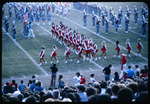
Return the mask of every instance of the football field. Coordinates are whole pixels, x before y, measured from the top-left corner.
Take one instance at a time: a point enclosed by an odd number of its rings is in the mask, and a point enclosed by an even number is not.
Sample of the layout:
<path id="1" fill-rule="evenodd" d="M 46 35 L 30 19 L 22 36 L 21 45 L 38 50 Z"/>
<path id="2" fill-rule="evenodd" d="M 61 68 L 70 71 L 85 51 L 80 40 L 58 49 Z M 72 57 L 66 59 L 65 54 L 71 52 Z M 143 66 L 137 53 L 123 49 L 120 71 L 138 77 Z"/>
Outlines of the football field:
<path id="1" fill-rule="evenodd" d="M 2 80 L 4 84 L 5 79 L 25 78 L 34 74 L 38 76 L 42 75 L 47 76 L 51 74 L 50 65 L 51 67 L 50 60 L 50 56 L 54 45 L 56 45 L 58 49 L 57 50 L 57 59 L 59 60 L 59 64 L 57 64 L 58 69 L 60 74 L 66 75 L 68 79 L 72 80 L 72 74 L 78 71 L 84 73 L 84 71 L 91 73 L 95 70 L 99 71 L 98 74 L 102 73 L 102 69 L 111 63 L 113 65 L 113 69 L 112 74 L 116 71 L 120 72 L 120 58 L 112 58 L 116 53 L 116 46 L 115 44 L 117 40 L 120 42 L 121 50 L 120 54 L 127 54 L 126 44 L 126 40 L 130 38 L 130 43 L 132 47 L 131 53 L 131 57 L 127 57 L 127 66 L 130 65 L 134 70 L 136 63 L 142 69 L 144 65 L 148 65 L 148 23 L 147 26 L 146 33 L 146 37 L 141 36 L 142 32 L 141 19 L 141 6 L 146 6 L 146 4 L 142 2 L 117 2 L 113 3 L 103 2 L 101 3 L 109 7 L 112 6 L 115 10 L 113 11 L 117 14 L 120 5 L 122 7 L 123 13 L 122 26 L 119 27 L 118 34 L 115 33 L 115 27 L 112 27 L 112 23 L 109 23 L 109 27 L 108 34 L 105 34 L 105 27 L 102 26 L 102 23 L 100 23 L 100 28 L 99 35 L 96 35 L 96 28 L 93 28 L 92 23 L 92 16 L 88 14 L 87 21 L 87 28 L 83 28 L 83 12 L 71 9 L 70 14 L 67 14 L 66 18 L 56 15 L 56 10 L 54 14 L 51 14 L 51 23 L 53 22 L 59 25 L 59 22 L 62 21 L 64 25 L 74 30 L 80 34 L 84 34 L 88 39 L 92 38 L 93 42 L 97 44 L 99 50 L 95 57 L 99 57 L 101 53 L 101 47 L 102 49 L 101 43 L 104 39 L 106 41 L 107 49 L 107 57 L 106 61 L 102 56 L 101 60 L 96 60 L 98 61 L 92 60 L 93 61 L 86 60 L 85 62 L 82 60 L 77 64 L 78 57 L 75 52 L 71 51 L 70 57 L 73 61 L 65 64 L 65 58 L 64 54 L 65 50 L 65 46 L 60 44 L 59 42 L 52 37 L 51 31 L 51 25 L 48 25 L 47 19 L 44 26 L 41 19 L 39 25 L 35 22 L 32 23 L 34 33 L 36 38 L 32 38 L 27 39 L 21 35 L 23 30 L 23 21 L 15 21 L 16 27 L 16 42 L 12 41 L 12 33 L 11 29 L 12 23 L 9 19 L 9 25 L 8 36 L 5 32 L 5 26 L 2 20 Z M 124 16 L 127 4 L 131 11 L 130 25 L 129 30 L 127 35 L 125 32 Z M 42 46 L 45 46 L 45 59 L 48 63 L 46 66 L 43 62 L 41 66 L 38 65 L 40 59 L 39 55 Z M 134 25 L 133 7 L 135 4 L 139 11 L 138 25 Z M 142 57 L 134 55 L 137 53 L 137 39 L 140 38 L 143 46 L 144 47 L 141 52 Z M 5 10 L 4 18 L 7 14 L 8 17 L 8 8 L 6 5 Z M 12 9 L 13 13 L 12 14 L 12 18 L 15 19 L 13 8 Z M 54 58 L 52 62 L 55 62 Z M 85 75 L 87 78 L 89 77 Z"/>

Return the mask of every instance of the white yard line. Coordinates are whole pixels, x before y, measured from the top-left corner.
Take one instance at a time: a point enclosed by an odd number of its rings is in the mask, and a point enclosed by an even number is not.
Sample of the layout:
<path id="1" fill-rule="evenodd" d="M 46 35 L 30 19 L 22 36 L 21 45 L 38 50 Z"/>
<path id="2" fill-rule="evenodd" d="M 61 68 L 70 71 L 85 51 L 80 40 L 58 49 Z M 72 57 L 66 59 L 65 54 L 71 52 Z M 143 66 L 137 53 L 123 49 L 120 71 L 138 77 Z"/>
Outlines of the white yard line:
<path id="1" fill-rule="evenodd" d="M 103 36 L 98 34 L 98 35 L 96 33 L 96 32 L 90 30 L 78 24 L 77 23 L 66 18 L 60 17 L 67 20 L 83 28 L 84 29 L 85 29 L 90 32 L 104 39 L 116 45 L 116 43 Z M 147 62 L 148 60 L 149 59 L 142 56 L 138 56 L 146 60 Z M 121 48 L 125 50 L 128 50 L 126 48 L 120 45 Z M 133 53 L 135 56 L 136 54 L 136 53 L 132 51 L 130 52 Z M 56 15 L 55 13 L 54 15 Z"/>
<path id="2" fill-rule="evenodd" d="M 38 65 L 36 61 L 32 58 L 32 56 L 27 53 L 20 45 L 18 42 L 14 42 L 26 55 L 34 64 L 35 65 L 47 76 L 48 76 L 48 72 L 47 74 L 46 72 L 43 68 Z M 7 37 L 8 35 L 12 41 L 14 39 L 11 37 L 9 33 L 8 33 Z M 4 28 L 1 29 L 5 32 L 6 32 Z"/>
<path id="3" fill-rule="evenodd" d="M 91 68 L 88 68 L 92 71 L 95 71 Z"/>

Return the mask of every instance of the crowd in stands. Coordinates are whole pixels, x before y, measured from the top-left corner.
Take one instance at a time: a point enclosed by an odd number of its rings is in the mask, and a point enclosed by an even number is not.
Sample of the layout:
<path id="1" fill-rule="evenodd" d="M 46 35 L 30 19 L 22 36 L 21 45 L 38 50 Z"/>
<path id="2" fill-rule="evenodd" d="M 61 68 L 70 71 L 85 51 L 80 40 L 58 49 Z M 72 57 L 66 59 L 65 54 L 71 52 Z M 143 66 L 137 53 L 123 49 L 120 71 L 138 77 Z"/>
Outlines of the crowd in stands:
<path id="1" fill-rule="evenodd" d="M 42 87 L 41 83 L 42 81 L 37 80 L 33 74 L 31 81 L 30 79 L 27 85 L 26 85 L 22 79 L 20 82 L 20 84 L 16 83 L 15 79 L 14 81 L 13 79 L 11 83 L 8 82 L 3 86 L 2 91 L 2 98 L 4 102 L 140 102 L 147 101 L 148 99 L 148 70 L 147 66 L 144 66 L 145 69 L 137 69 L 138 65 L 135 65 L 136 69 L 134 71 L 138 74 L 135 74 L 132 78 L 128 77 L 127 77 L 123 79 L 119 79 L 118 72 L 114 72 L 114 77 L 112 80 L 104 81 L 105 80 L 99 81 L 95 80 L 94 75 L 95 74 L 91 73 L 90 78 L 90 82 L 86 82 L 86 78 L 81 74 L 78 71 L 76 74 L 73 78 L 73 82 L 75 83 L 75 86 L 69 85 L 65 85 L 65 83 L 63 79 L 63 75 L 59 75 L 58 86 L 59 87 L 50 87 L 47 89 Z"/>

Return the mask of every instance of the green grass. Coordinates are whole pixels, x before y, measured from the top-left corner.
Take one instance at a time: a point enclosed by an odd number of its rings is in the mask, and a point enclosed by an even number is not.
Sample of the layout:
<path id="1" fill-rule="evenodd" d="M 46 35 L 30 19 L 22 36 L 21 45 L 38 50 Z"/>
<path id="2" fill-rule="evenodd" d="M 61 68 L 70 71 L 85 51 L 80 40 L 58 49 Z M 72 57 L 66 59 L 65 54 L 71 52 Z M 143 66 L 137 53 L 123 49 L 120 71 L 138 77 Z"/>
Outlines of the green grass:
<path id="1" fill-rule="evenodd" d="M 55 40 L 51 37 L 49 33 L 48 33 L 37 25 L 33 23 L 34 35 L 35 33 L 35 38 L 26 39 L 21 35 L 21 31 L 23 31 L 22 22 L 20 22 L 16 21 L 17 32 L 16 37 L 17 42 L 30 54 L 37 63 L 39 62 L 39 54 L 41 50 L 41 46 L 45 46 L 45 60 L 48 61 L 48 65 L 44 65 L 40 66 L 48 73 L 50 73 L 50 72 L 49 66 L 50 67 L 49 61 L 50 63 L 50 57 L 54 43 L 58 48 L 57 53 L 57 57 L 59 61 L 58 68 L 60 73 L 61 72 L 68 72 L 68 70 L 73 71 L 88 70 L 88 68 L 99 69 L 96 65 L 88 61 L 84 62 L 81 59 L 81 63 L 77 64 L 76 63 L 77 59 L 77 55 L 71 51 L 70 50 L 71 53 L 70 57 L 71 57 L 73 61 L 72 63 L 64 64 L 65 60 L 64 51 L 65 53 L 65 47 L 61 45 Z M 30 59 L 20 50 L 8 36 L 7 37 L 3 31 L 2 33 L 2 78 L 7 78 L 12 76 L 16 76 L 21 77 L 22 75 L 43 74 L 38 68 L 38 67 L 34 65 Z M 107 36 L 105 33 L 105 27 L 100 26 L 100 35 L 101 35 L 115 42 L 119 39 L 121 45 L 126 48 L 126 39 L 130 39 L 130 42 L 132 47 L 132 51 L 137 52 L 137 39 L 140 38 L 144 47 L 144 49 L 142 49 L 142 56 L 148 58 L 148 39 L 140 36 L 136 34 L 130 32 L 127 34 L 124 33 L 124 29 L 119 29 L 119 33 L 117 34 L 114 33 L 115 29 L 115 27 L 111 27 L 111 23 L 110 22 L 109 33 Z M 51 22 L 53 22 L 58 25 L 61 20 L 64 24 L 73 30 L 75 30 L 80 34 L 84 34 L 88 39 L 92 37 L 93 40 L 98 46 L 99 51 L 96 56 L 100 56 L 101 52 L 100 50 L 101 48 L 101 42 L 105 39 L 103 39 L 80 27 L 64 19 L 52 14 L 52 18 L 53 18 Z M 115 50 L 116 46 L 110 42 L 106 40 L 105 40 L 107 44 L 107 60 L 101 59 L 101 60 L 94 61 L 100 65 L 100 66 L 104 67 L 108 65 L 108 64 L 112 64 L 114 67 L 119 66 L 120 68 L 120 59 L 116 58 L 114 60 L 113 55 L 117 53 L 116 52 Z M 142 4 L 143 6 L 146 4 L 137 2 L 129 3 L 123 3 L 121 2 L 120 4 L 114 3 L 102 3 L 104 5 L 111 6 L 115 8 L 115 11 L 119 9 L 119 5 L 121 5 L 124 12 L 123 13 L 125 12 L 125 6 L 128 5 L 132 12 L 133 10 L 133 5 L 136 5 L 138 9 Z M 71 11 L 71 15 L 67 15 L 67 18 L 72 21 L 74 21 L 78 24 L 82 25 L 83 27 L 82 13 L 72 10 Z M 135 55 L 131 54 L 132 57 L 126 59 L 128 60 L 127 65 L 134 64 L 138 64 L 143 63 L 144 65 L 149 63 L 148 62 L 140 57 L 136 57 Z M 141 33 L 141 28 L 140 21 L 138 21 L 138 25 L 134 26 L 133 15 L 132 13 L 130 21 L 131 27 L 136 27 L 138 28 L 136 29 L 130 29 L 136 32 Z M 92 27 L 92 21 L 91 16 L 88 16 L 88 20 L 87 18 L 88 23 L 88 27 Z M 47 25 L 43 26 L 41 20 L 40 22 L 41 26 L 50 31 L 50 26 L 46 24 Z M 126 54 L 128 52 L 122 48 L 121 55 L 122 53 Z M 124 17 L 122 20 L 122 25 L 124 28 Z M 8 15 L 7 9 L 5 9 L 5 15 Z M 90 30 L 95 31 L 96 31 L 96 27 L 95 29 L 91 28 L 89 28 Z M 9 32 L 10 36 L 12 34 L 10 29 L 9 28 Z M 146 31 L 146 35 L 148 36 L 148 31 Z M 141 18 L 140 14 L 139 16 L 139 20 Z M 2 24 L 2 27 L 4 27 L 4 24 Z M 14 19 L 14 15 L 13 13 L 13 17 Z M 10 26 L 11 28 L 11 24 L 10 22 Z M 54 58 L 53 61 L 55 61 Z M 148 30 L 148 25 L 147 28 Z M 115 69 L 118 70 L 120 69 Z"/>

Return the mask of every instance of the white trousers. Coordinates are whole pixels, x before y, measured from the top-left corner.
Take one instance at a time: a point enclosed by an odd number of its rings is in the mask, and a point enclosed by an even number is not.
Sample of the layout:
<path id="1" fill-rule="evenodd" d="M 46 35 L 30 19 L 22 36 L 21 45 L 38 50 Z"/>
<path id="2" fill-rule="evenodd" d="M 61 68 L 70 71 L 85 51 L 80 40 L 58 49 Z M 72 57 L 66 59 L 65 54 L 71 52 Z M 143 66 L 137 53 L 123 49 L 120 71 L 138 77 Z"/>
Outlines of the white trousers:
<path id="1" fill-rule="evenodd" d="M 123 75 L 123 72 L 127 71 L 126 70 L 126 64 L 123 65 L 123 70 L 121 70 L 121 75 L 120 73 L 119 79 L 121 79 Z"/>
<path id="2" fill-rule="evenodd" d="M 29 32 L 28 39 L 32 33 L 32 37 L 35 37 L 33 30 L 34 29 L 29 29 Z"/>

